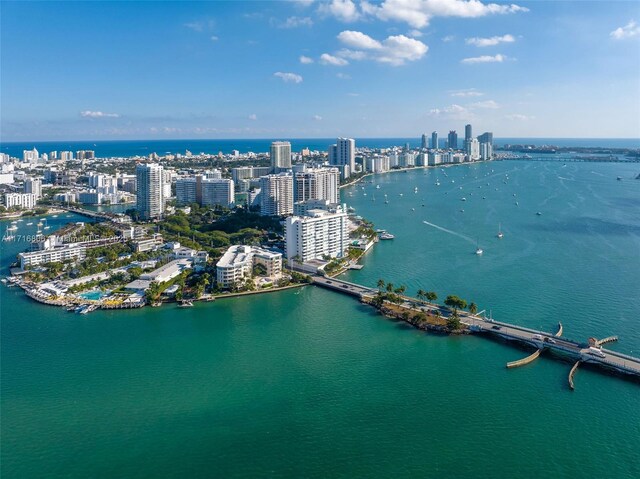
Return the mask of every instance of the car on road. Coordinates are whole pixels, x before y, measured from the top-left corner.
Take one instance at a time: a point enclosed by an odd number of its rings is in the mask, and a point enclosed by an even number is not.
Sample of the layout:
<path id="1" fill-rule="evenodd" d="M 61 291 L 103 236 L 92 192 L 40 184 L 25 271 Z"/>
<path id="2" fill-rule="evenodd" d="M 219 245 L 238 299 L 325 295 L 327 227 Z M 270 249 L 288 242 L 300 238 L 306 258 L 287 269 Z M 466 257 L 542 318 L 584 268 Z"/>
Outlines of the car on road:
<path id="1" fill-rule="evenodd" d="M 553 338 L 546 337 L 545 336 L 544 341 L 551 344 L 556 344 L 556 342 Z"/>
<path id="2" fill-rule="evenodd" d="M 496 330 L 500 330 L 502 328 L 499 326 L 495 325 L 490 329 Z"/>
<path id="3" fill-rule="evenodd" d="M 346 289 L 350 288 L 349 287 L 348 285 L 344 285 L 343 283 L 342 287 Z"/>

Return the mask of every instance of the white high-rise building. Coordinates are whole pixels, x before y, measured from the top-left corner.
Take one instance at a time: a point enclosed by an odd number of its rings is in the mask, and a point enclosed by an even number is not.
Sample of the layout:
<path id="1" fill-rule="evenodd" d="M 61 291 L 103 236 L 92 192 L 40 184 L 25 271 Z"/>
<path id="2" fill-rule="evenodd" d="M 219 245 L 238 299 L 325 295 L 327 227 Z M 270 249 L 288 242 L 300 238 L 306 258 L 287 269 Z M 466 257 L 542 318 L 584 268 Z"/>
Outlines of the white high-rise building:
<path id="1" fill-rule="evenodd" d="M 70 161 L 74 159 L 72 151 L 62 151 L 61 154 L 61 159 L 63 162 L 66 161 Z"/>
<path id="2" fill-rule="evenodd" d="M 137 197 L 137 209 L 142 219 L 148 220 L 161 217 L 164 211 L 164 199 L 163 190 L 164 176 L 163 167 L 157 164 L 150 163 L 146 164 L 137 164 L 136 169 Z"/>
<path id="3" fill-rule="evenodd" d="M 262 215 L 280 216 L 292 214 L 294 198 L 293 191 L 293 177 L 291 173 L 281 173 L 279 174 L 273 174 L 261 177 L 260 180 L 261 199 L 260 203 Z"/>
<path id="4" fill-rule="evenodd" d="M 338 138 L 335 145 L 332 145 L 329 149 L 328 155 L 330 164 L 340 167 L 343 172 L 343 178 L 346 178 L 355 172 L 355 140 L 346 138 Z"/>
<path id="5" fill-rule="evenodd" d="M 339 181 L 340 173 L 337 168 L 319 168 L 315 169 L 308 169 L 303 172 L 294 173 L 294 186 L 295 202 L 304 201 L 310 199 L 329 200 L 330 203 L 339 203 Z"/>
<path id="6" fill-rule="evenodd" d="M 24 193 L 28 193 L 35 194 L 37 199 L 42 198 L 42 181 L 39 179 L 33 178 L 29 178 L 25 180 L 24 187 Z"/>
<path id="7" fill-rule="evenodd" d="M 320 210 L 310 210 L 307 216 L 292 216 L 287 218 L 285 226 L 286 236 L 286 254 L 288 259 L 295 259 L 303 263 L 315 259 L 322 259 L 327 256 L 340 258 L 344 256 L 349 244 L 349 236 L 347 224 L 347 214 L 341 208 L 337 208 L 335 212 Z"/>
<path id="8" fill-rule="evenodd" d="M 23 150 L 23 161 L 26 162 L 36 162 L 40 156 L 38 151 L 35 147 L 31 150 Z"/>
<path id="9" fill-rule="evenodd" d="M 465 142 L 466 156 L 467 154 L 468 161 L 477 161 L 480 157 L 480 144 L 476 138 L 471 138 Z"/>
<path id="10" fill-rule="evenodd" d="M 198 202 L 197 189 L 199 185 L 196 177 L 189 177 L 187 178 L 178 178 L 176 181 L 176 197 L 177 203 L 182 205 L 194 203 Z"/>
<path id="11" fill-rule="evenodd" d="M 202 206 L 214 206 L 219 205 L 227 207 L 233 206 L 235 199 L 234 182 L 230 179 L 212 178 L 214 179 L 204 178 L 201 183 Z"/>
<path id="12" fill-rule="evenodd" d="M 37 202 L 37 198 L 35 194 L 31 193 L 5 193 L 5 205 L 7 209 L 15 207 L 26 209 L 30 209 L 35 207 Z"/>
<path id="13" fill-rule="evenodd" d="M 271 166 L 274 173 L 277 173 L 291 168 L 291 144 L 287 141 L 276 141 L 271 144 L 270 152 Z"/>

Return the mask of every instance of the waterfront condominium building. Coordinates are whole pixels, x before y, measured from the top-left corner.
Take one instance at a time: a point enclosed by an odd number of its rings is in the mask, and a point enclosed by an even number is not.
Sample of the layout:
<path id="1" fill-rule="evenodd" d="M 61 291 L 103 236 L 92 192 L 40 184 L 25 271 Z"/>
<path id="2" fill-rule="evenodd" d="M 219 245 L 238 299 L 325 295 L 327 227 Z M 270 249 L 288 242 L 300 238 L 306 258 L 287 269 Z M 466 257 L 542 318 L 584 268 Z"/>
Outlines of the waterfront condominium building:
<path id="1" fill-rule="evenodd" d="M 4 196 L 5 205 L 7 209 L 14 207 L 19 208 L 26 209 L 30 209 L 35 207 L 37 202 L 37 196 L 32 193 L 6 193 Z"/>
<path id="2" fill-rule="evenodd" d="M 427 149 L 428 147 L 428 138 L 426 133 L 422 135 L 421 140 L 421 149 Z"/>
<path id="3" fill-rule="evenodd" d="M 473 137 L 472 132 L 472 126 L 471 124 L 467 124 L 466 126 L 465 124 L 465 143 L 468 141 L 472 140 Z"/>
<path id="4" fill-rule="evenodd" d="M 304 201 L 310 199 L 327 200 L 331 203 L 339 203 L 339 181 L 340 173 L 337 168 L 318 168 L 314 169 L 307 169 L 302 172 L 296 172 L 294 175 L 294 202 Z"/>
<path id="5" fill-rule="evenodd" d="M 467 161 L 477 161 L 480 157 L 480 149 L 478 140 L 476 138 L 472 138 L 465 141 L 465 152 L 467 156 Z"/>
<path id="6" fill-rule="evenodd" d="M 272 279 L 277 279 L 281 277 L 282 263 L 282 253 L 273 252 L 257 247 L 238 245 L 234 245 L 229 248 L 216 264 L 216 280 L 219 287 L 228 289 L 253 276 L 253 268 L 257 265 L 262 265 L 266 274 L 263 275 Z"/>
<path id="7" fill-rule="evenodd" d="M 435 131 L 433 131 L 431 135 L 431 148 L 434 149 L 438 149 L 438 133 Z"/>
<path id="8" fill-rule="evenodd" d="M 455 130 L 450 130 L 448 136 L 448 142 L 447 147 L 450 149 L 457 149 L 458 142 L 458 138 L 457 133 Z"/>
<path id="9" fill-rule="evenodd" d="M 233 206 L 235 199 L 234 182 L 230 179 L 212 178 L 214 179 L 204 178 L 201 182 L 201 192 L 202 198 L 201 202 L 202 206 L 214 206 L 219 205 L 227 207 Z"/>
<path id="10" fill-rule="evenodd" d="M 35 194 L 37 199 L 42 198 L 42 182 L 40 179 L 32 178 L 27 178 L 24 183 L 24 193 L 28 193 Z"/>
<path id="11" fill-rule="evenodd" d="M 332 145 L 329 149 L 329 163 L 340 168 L 342 176 L 345 179 L 355 172 L 355 140 L 347 138 L 338 138 L 335 145 Z"/>
<path id="12" fill-rule="evenodd" d="M 490 160 L 493 156 L 493 132 L 486 132 L 477 137 L 479 144 L 479 155 L 482 160 Z"/>
<path id="13" fill-rule="evenodd" d="M 270 152 L 271 166 L 274 173 L 278 173 L 291 168 L 291 144 L 287 141 L 276 141 L 271 144 Z"/>
<path id="14" fill-rule="evenodd" d="M 260 178 L 260 206 L 262 215 L 279 216 L 290 215 L 293 211 L 293 177 L 291 173 L 278 173 L 264 176 Z"/>
<path id="15" fill-rule="evenodd" d="M 314 259 L 322 259 L 327 256 L 334 257 L 343 257 L 349 245 L 348 221 L 346 212 L 339 206 L 334 212 L 322 210 L 310 210 L 306 216 L 291 216 L 286 219 L 285 229 L 286 233 L 286 255 L 288 259 L 296 258 L 296 261 L 304 263 Z"/>
<path id="16" fill-rule="evenodd" d="M 136 166 L 137 200 L 137 209 L 143 221 L 161 217 L 164 211 L 164 207 L 163 184 L 164 180 L 163 167 L 157 164 L 149 163 L 141 163 Z"/>

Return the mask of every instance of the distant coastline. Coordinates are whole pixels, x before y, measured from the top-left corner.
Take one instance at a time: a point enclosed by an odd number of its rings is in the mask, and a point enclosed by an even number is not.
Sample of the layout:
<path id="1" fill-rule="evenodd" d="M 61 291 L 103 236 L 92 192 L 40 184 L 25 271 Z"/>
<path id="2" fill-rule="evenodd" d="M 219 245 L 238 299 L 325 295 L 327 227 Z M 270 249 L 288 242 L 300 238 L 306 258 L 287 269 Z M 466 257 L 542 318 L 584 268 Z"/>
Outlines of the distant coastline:
<path id="1" fill-rule="evenodd" d="M 146 156 L 153 152 L 163 155 L 167 152 L 176 153 L 183 152 L 188 149 L 195 154 L 202 151 L 215 154 L 221 151 L 226 154 L 237 148 L 242 154 L 249 151 L 260 152 L 269 151 L 270 142 L 275 138 L 266 139 L 157 139 L 135 140 L 73 140 L 0 142 L 0 151 L 21 158 L 23 150 L 35 148 L 43 152 L 86 149 L 95 150 L 97 157 L 117 157 Z M 507 144 L 523 144 L 539 146 L 550 145 L 563 147 L 640 148 L 640 138 L 612 138 L 608 139 L 566 138 L 495 138 L 494 143 L 497 147 Z M 357 148 L 385 148 L 407 144 L 414 148 L 420 147 L 420 138 L 417 136 L 408 138 L 356 138 Z M 335 142 L 335 138 L 297 138 L 289 139 L 293 151 L 299 151 L 306 147 L 312 150 L 324 151 Z"/>

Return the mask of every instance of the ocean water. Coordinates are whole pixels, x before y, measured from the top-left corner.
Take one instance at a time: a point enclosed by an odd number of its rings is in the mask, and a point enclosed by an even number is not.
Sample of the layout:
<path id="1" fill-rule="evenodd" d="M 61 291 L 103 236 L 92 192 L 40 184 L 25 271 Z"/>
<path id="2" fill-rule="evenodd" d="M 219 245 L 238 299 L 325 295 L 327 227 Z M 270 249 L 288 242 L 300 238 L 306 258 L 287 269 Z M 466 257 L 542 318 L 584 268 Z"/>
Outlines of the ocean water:
<path id="1" fill-rule="evenodd" d="M 61 151 L 94 150 L 97 157 L 113 157 L 146 156 L 153 152 L 162 155 L 168 153 L 183 153 L 188 150 L 195 154 L 202 152 L 210 154 L 216 154 L 221 151 L 226 154 L 236 149 L 242 153 L 251 152 L 268 152 L 271 142 L 278 139 L 194 139 L 190 140 L 132 140 L 110 141 L 68 141 L 19 143 L 15 142 L 0 142 L 0 151 L 21 158 L 23 150 L 37 148 L 39 152 Z M 511 144 L 525 144 L 586 147 L 640 148 L 640 139 L 584 139 L 550 138 L 494 138 L 495 145 Z M 421 146 L 421 137 L 417 136 L 408 138 L 358 138 L 355 143 L 358 147 L 381 148 L 396 146 L 403 146 L 408 142 L 412 148 Z M 335 138 L 320 138 L 300 139 L 278 138 L 292 142 L 292 151 L 301 151 L 304 147 L 313 150 L 326 151 L 330 145 L 335 143 Z M 445 133 L 441 132 L 441 142 Z"/>
<path id="2" fill-rule="evenodd" d="M 201 304 L 187 310 L 169 306 L 124 312 L 94 312 L 84 317 L 34 303 L 15 288 L 0 288 L 2 384 L 2 477 L 461 477 L 573 477 L 586 473 L 595 477 L 636 478 L 640 476 L 640 384 L 580 367 L 574 392 L 567 388 L 570 363 L 543 356 L 527 367 L 507 371 L 505 363 L 528 354 L 526 350 L 482 337 L 448 337 L 423 333 L 383 317 L 349 297 L 309 286 L 298 290 Z M 637 308 L 640 299 L 640 185 L 638 165 L 505 161 L 373 176 L 343 191 L 343 197 L 362 215 L 396 235 L 393 241 L 380 242 L 364 259 L 365 269 L 349 272 L 346 278 L 374 286 L 378 278 L 406 285 L 410 293 L 420 288 L 471 299 L 501 320 L 551 331 L 562 320 L 567 338 L 583 339 L 618 334 L 621 340 L 609 347 L 639 355 L 640 337 Z M 22 244 L 2 243 L 2 273 Z M 53 226 L 75 217 L 50 219 Z M 481 257 L 474 255 L 477 243 L 485 250 Z M 499 222 L 505 237 L 496 239 Z M 30 230 L 21 222 L 19 234 Z"/>

